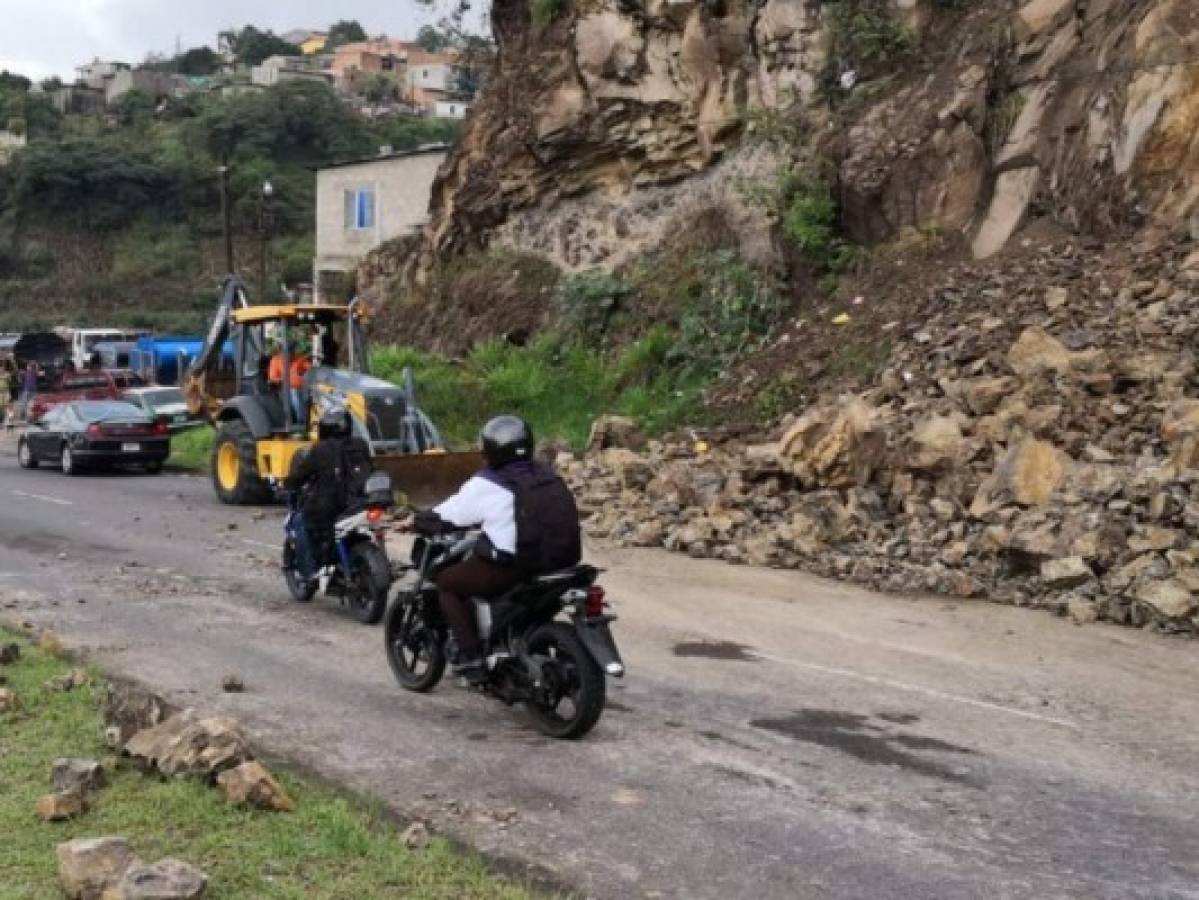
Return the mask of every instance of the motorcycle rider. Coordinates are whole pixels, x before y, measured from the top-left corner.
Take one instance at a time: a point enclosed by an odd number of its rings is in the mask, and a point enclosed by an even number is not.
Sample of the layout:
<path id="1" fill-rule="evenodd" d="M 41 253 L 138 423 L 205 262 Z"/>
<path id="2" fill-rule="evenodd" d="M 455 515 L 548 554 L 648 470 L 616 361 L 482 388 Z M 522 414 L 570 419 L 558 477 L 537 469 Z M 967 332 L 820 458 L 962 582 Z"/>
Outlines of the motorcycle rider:
<path id="1" fill-rule="evenodd" d="M 369 445 L 363 439 L 353 436 L 351 416 L 344 408 L 337 406 L 323 410 L 318 423 L 318 441 L 305 452 L 297 456 L 284 483 L 285 490 L 302 493 L 301 510 L 305 534 L 298 535 L 297 548 L 301 573 L 311 578 L 332 559 L 335 523 L 346 509 L 360 494 L 371 469 Z"/>
<path id="2" fill-rule="evenodd" d="M 410 526 L 420 533 L 433 534 L 478 527 L 482 531 L 471 556 L 441 573 L 436 579 L 440 607 L 457 643 L 457 658 L 452 660 L 455 673 L 477 683 L 483 676 L 482 648 L 470 598 L 488 599 L 498 597 L 530 577 L 575 566 L 581 559 L 580 521 L 575 499 L 561 477 L 534 459 L 534 437 L 530 426 L 517 416 L 504 415 L 492 419 L 481 429 L 480 444 L 488 466 L 465 483 L 459 492 L 432 510 L 418 512 Z"/>

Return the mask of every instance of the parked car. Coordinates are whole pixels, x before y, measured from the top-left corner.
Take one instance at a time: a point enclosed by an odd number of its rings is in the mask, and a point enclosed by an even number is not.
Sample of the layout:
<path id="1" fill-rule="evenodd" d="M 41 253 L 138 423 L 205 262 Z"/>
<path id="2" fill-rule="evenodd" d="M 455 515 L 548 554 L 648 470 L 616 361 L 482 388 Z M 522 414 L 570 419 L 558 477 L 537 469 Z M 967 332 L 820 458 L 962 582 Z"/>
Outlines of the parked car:
<path id="1" fill-rule="evenodd" d="M 144 381 L 135 373 L 124 370 L 87 370 L 63 374 L 43 392 L 37 393 L 31 403 L 28 415 L 31 422 L 40 419 L 51 409 L 63 403 L 80 400 L 117 400 L 123 391 L 143 385 Z"/>
<path id="2" fill-rule="evenodd" d="M 170 453 L 170 438 L 166 423 L 156 421 L 132 404 L 122 401 L 72 401 L 55 406 L 27 429 L 18 440 L 18 461 L 21 468 L 32 469 L 43 463 L 59 464 L 66 475 L 75 475 L 88 468 L 127 466 L 139 466 L 150 472 L 159 472 Z"/>
<path id="3" fill-rule="evenodd" d="M 184 430 L 203 424 L 203 420 L 191 415 L 181 390 L 176 387 L 162 387 L 152 386 L 134 388 L 123 392 L 120 399 L 139 407 L 144 413 L 156 421 L 164 421 L 171 432 Z"/>

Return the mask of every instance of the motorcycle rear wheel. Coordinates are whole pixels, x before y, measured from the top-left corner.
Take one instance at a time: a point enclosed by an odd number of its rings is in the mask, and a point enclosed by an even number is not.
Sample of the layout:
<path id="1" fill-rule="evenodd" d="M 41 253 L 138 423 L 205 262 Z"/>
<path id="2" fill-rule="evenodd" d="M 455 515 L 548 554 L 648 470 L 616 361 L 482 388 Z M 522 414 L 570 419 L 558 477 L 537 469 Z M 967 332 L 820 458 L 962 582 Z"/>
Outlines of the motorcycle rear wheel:
<path id="1" fill-rule="evenodd" d="M 526 707 L 537 728 L 545 735 L 558 739 L 579 739 L 591 731 L 603 713 L 606 701 L 606 681 L 604 673 L 585 648 L 572 627 L 560 622 L 552 622 L 538 628 L 528 639 L 528 653 L 541 662 L 544 682 L 537 698 L 527 701 Z"/>
<path id="2" fill-rule="evenodd" d="M 447 662 L 443 642 L 437 632 L 425 620 L 420 603 L 401 601 L 394 602 L 388 611 L 384 626 L 386 655 L 393 674 L 400 686 L 409 691 L 424 693 L 431 691 L 442 680 Z"/>
<path id="3" fill-rule="evenodd" d="M 386 554 L 374 544 L 361 543 L 353 546 L 350 551 L 351 580 L 352 584 L 348 586 L 346 595 L 351 612 L 358 621 L 368 625 L 374 625 L 382 619 L 386 610 L 388 593 L 391 586 L 391 569 Z"/>

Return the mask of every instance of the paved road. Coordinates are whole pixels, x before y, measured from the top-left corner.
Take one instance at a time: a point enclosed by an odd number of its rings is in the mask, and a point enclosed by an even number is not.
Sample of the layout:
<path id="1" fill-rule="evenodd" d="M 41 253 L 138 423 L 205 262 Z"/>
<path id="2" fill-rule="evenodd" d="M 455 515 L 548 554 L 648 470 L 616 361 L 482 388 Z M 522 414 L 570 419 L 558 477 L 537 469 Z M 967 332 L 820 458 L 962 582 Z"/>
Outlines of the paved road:
<path id="1" fill-rule="evenodd" d="M 179 476 L 66 478 L 54 470 L 25 473 L 0 454 L 0 615 L 52 625 L 111 670 L 145 679 L 184 703 L 220 709 L 241 717 L 267 752 L 297 761 L 506 859 L 538 865 L 589 895 L 604 898 L 1199 898 L 1199 645 L 1103 626 L 1079 628 L 1044 615 L 983 604 L 891 598 L 796 574 L 740 569 L 658 553 L 593 551 L 622 618 L 616 629 L 631 670 L 593 737 L 580 745 L 543 740 L 514 712 L 447 685 L 426 698 L 402 693 L 390 679 L 379 631 L 356 624 L 327 602 L 295 607 L 272 568 L 282 512 L 220 508 L 204 480 Z M 238 670 L 250 689 L 241 696 L 221 693 L 221 675 Z"/>

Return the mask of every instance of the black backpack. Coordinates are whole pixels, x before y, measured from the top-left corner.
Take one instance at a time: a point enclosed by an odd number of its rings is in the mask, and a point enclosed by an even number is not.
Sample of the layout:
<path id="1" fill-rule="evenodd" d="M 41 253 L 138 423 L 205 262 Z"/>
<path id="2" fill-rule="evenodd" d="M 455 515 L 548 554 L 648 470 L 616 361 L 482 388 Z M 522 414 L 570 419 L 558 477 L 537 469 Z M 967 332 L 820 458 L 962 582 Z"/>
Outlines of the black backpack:
<path id="1" fill-rule="evenodd" d="M 361 438 L 346 438 L 342 444 L 342 484 L 343 488 L 342 509 L 349 509 L 364 499 L 366 483 L 373 471 L 369 445 Z"/>
<path id="2" fill-rule="evenodd" d="M 578 564 L 582 556 L 580 519 L 574 496 L 563 480 L 549 468 L 537 463 L 515 463 L 494 473 L 495 480 L 513 492 L 516 524 L 516 550 L 514 564 L 521 571 L 531 575 L 542 574 L 569 568 Z"/>

